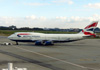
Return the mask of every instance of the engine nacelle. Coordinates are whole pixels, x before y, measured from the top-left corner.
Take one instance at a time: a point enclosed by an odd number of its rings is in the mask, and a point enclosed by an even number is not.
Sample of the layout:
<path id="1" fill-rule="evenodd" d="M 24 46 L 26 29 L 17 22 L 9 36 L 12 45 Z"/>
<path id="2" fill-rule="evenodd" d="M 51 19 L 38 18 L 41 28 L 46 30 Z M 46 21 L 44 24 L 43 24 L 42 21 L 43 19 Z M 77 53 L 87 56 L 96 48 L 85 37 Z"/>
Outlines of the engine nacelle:
<path id="1" fill-rule="evenodd" d="M 43 41 L 37 41 L 36 40 L 35 45 L 43 45 Z"/>
<path id="2" fill-rule="evenodd" d="M 53 41 L 46 41 L 45 40 L 44 45 L 53 45 Z"/>

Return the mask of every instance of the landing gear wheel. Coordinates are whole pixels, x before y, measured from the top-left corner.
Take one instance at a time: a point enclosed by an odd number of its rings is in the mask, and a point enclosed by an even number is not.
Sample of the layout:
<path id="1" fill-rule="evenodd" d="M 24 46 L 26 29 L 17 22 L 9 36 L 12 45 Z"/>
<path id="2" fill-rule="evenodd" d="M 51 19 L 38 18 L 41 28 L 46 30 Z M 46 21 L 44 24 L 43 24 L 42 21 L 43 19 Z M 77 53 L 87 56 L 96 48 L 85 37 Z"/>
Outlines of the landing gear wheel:
<path id="1" fill-rule="evenodd" d="M 19 45 L 17 41 L 16 40 L 16 45 Z"/>

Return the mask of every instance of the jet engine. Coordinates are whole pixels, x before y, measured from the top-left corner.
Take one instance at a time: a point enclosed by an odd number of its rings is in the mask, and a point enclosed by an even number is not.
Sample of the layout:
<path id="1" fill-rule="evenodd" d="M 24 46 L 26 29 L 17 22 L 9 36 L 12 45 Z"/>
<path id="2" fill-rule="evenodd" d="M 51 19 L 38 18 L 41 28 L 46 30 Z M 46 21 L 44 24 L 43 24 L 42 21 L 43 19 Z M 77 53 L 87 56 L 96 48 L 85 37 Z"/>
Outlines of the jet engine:
<path id="1" fill-rule="evenodd" d="M 36 40 L 35 45 L 43 45 L 43 41 L 37 41 Z"/>
<path id="2" fill-rule="evenodd" d="M 53 41 L 46 41 L 45 40 L 44 45 L 53 45 Z"/>

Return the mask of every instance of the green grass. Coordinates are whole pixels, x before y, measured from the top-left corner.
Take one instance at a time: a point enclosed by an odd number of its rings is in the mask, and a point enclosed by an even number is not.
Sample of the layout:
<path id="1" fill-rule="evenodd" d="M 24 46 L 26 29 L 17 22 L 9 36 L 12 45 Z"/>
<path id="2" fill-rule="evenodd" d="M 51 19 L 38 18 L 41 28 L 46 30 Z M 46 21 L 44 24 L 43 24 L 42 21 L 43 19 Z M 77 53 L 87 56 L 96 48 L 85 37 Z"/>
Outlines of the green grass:
<path id="1" fill-rule="evenodd" d="M 0 30 L 0 36 L 8 36 L 16 32 L 37 32 L 41 33 L 54 34 L 74 34 L 78 32 L 70 32 L 58 31 L 38 31 L 26 30 Z M 93 38 L 88 38 L 91 39 L 100 39 L 100 38 L 95 38 L 91 37 Z M 100 35 L 100 33 L 97 33 L 97 35 Z"/>
<path id="2" fill-rule="evenodd" d="M 50 34 L 48 33 L 59 34 L 69 34 L 78 33 L 76 32 L 67 32 L 55 31 L 37 31 L 25 30 L 0 30 L 0 35 L 7 36 L 8 36 L 16 32 L 36 32 L 43 33 L 47 33 Z"/>
<path id="3" fill-rule="evenodd" d="M 0 30 L 0 35 L 8 36 L 16 32 L 29 32 L 26 30 L 27 31 L 21 30 Z"/>
<path id="4" fill-rule="evenodd" d="M 74 34 L 78 32 L 70 32 L 58 31 L 33 31 L 35 32 L 44 33 L 51 34 L 49 33 L 58 34 Z"/>

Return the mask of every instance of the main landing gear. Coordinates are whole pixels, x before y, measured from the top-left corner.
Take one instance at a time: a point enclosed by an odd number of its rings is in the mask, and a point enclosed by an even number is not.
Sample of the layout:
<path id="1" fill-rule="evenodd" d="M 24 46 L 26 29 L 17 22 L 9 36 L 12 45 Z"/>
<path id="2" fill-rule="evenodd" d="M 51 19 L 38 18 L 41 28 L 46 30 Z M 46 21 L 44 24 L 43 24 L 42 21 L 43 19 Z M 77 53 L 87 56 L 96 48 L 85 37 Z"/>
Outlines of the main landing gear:
<path id="1" fill-rule="evenodd" d="M 37 41 L 36 40 L 35 45 L 46 45 L 44 46 L 49 45 L 54 45 L 53 41 Z"/>
<path id="2" fill-rule="evenodd" d="M 17 41 L 16 40 L 16 45 L 19 45 Z"/>

